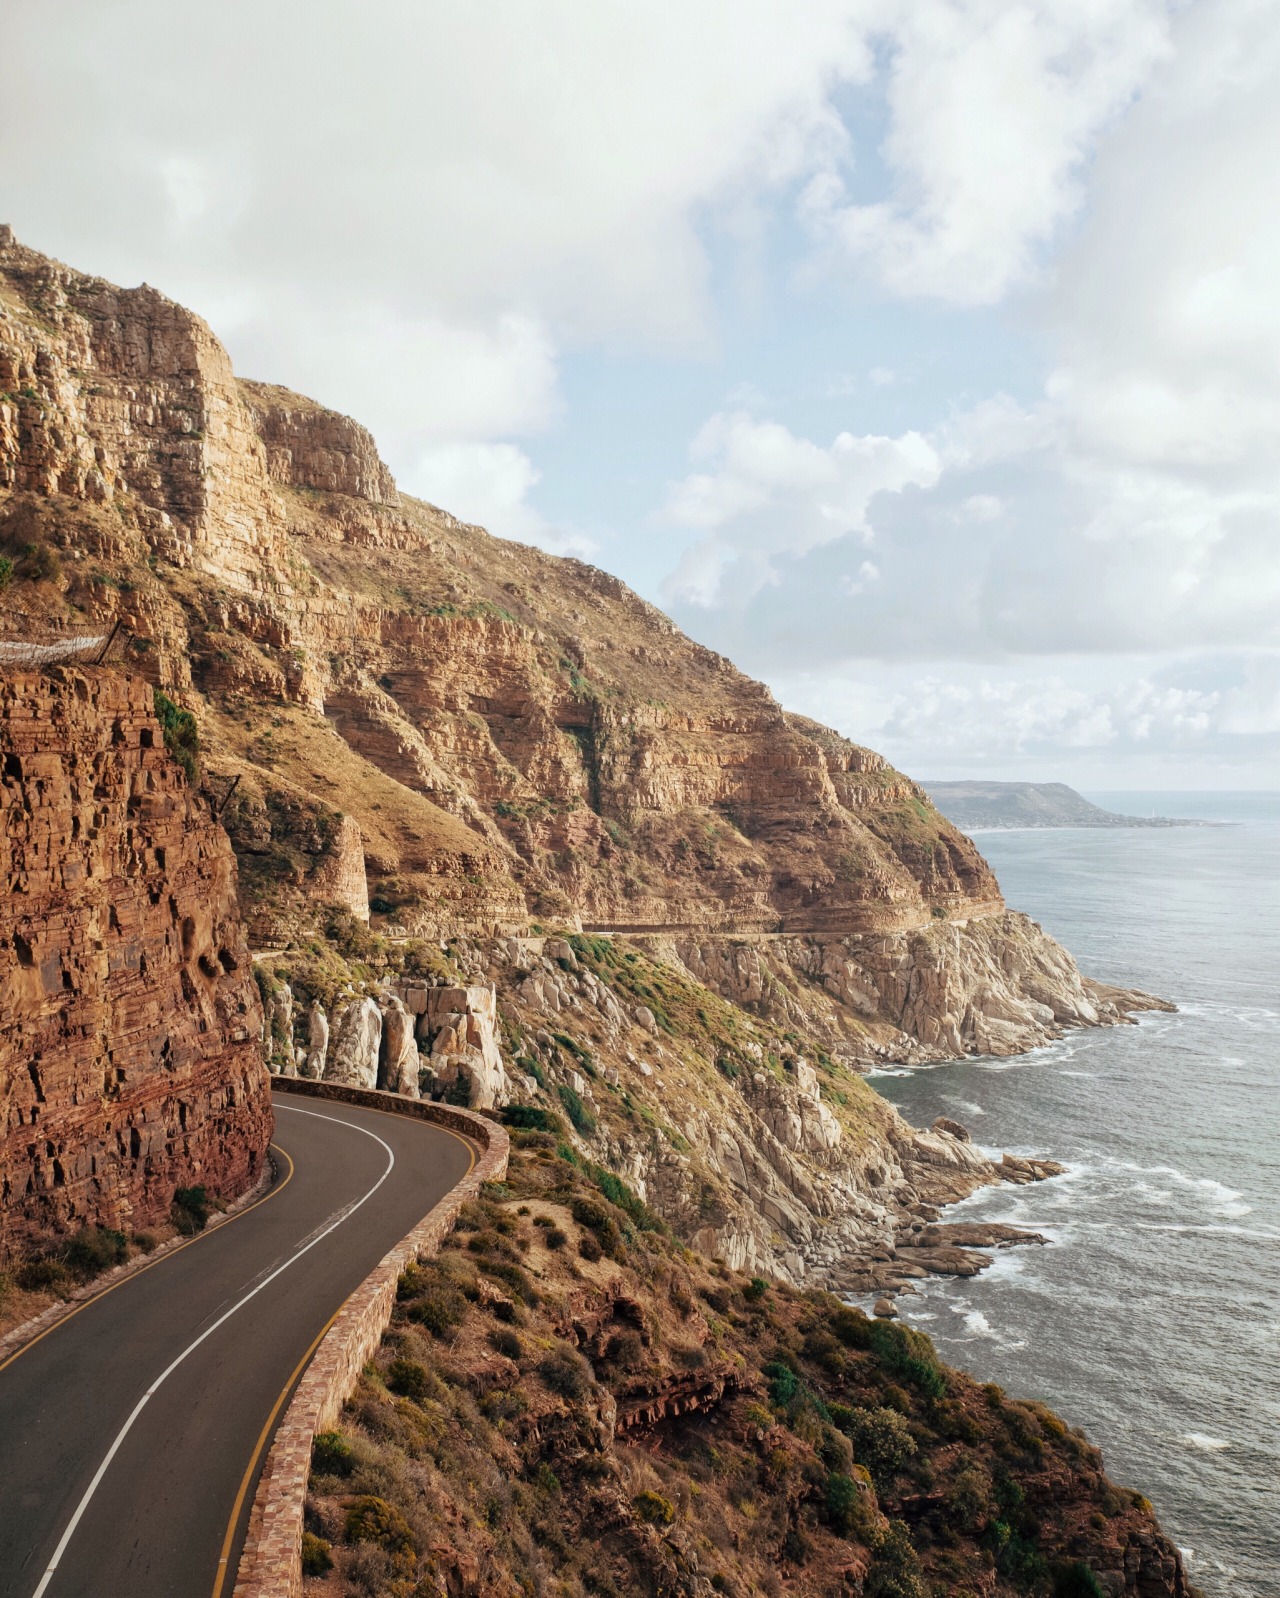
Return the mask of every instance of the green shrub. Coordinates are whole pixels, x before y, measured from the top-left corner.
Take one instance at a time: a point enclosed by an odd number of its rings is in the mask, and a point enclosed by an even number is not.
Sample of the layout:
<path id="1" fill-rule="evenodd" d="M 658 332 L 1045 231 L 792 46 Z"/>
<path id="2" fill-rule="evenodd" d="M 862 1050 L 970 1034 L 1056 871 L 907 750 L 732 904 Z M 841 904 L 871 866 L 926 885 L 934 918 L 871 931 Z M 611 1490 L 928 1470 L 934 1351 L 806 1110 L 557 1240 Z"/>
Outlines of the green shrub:
<path id="1" fill-rule="evenodd" d="M 67 1265 L 78 1274 L 88 1278 L 124 1262 L 128 1258 L 126 1237 L 123 1232 L 101 1227 L 88 1227 L 75 1234 L 66 1247 L 65 1256 Z"/>
<path id="2" fill-rule="evenodd" d="M 400 1510 L 382 1498 L 372 1495 L 364 1495 L 355 1499 L 348 1508 L 345 1523 L 345 1532 L 348 1542 L 376 1544 L 392 1555 L 400 1569 L 411 1568 L 416 1552 L 416 1544 L 411 1527 Z"/>
<path id="3" fill-rule="evenodd" d="M 587 1108 L 579 1094 L 568 1084 L 560 1084 L 557 1088 L 557 1093 L 572 1124 L 579 1133 L 585 1136 L 592 1134 L 596 1129 L 597 1124 L 595 1118 Z"/>
<path id="4" fill-rule="evenodd" d="M 194 783 L 197 777 L 200 748 L 198 728 L 195 718 L 190 712 L 181 708 L 156 687 L 153 691 L 153 701 L 156 716 L 161 725 L 165 746 L 183 770 L 190 782 Z"/>
<path id="5" fill-rule="evenodd" d="M 667 1526 L 673 1523 L 676 1517 L 675 1509 L 669 1500 L 657 1493 L 646 1489 L 634 1497 L 632 1501 L 633 1507 L 638 1517 L 647 1523 L 659 1526 Z"/>
<path id="6" fill-rule="evenodd" d="M 520 1338 L 515 1332 L 500 1326 L 489 1333 L 489 1343 L 497 1353 L 507 1358 L 517 1361 L 522 1358 L 524 1351 Z"/>
<path id="7" fill-rule="evenodd" d="M 837 1534 L 848 1537 L 865 1528 L 868 1516 L 863 1507 L 858 1485 L 851 1476 L 843 1473 L 832 1473 L 828 1479 L 825 1492 L 825 1508 L 828 1521 Z"/>
<path id="8" fill-rule="evenodd" d="M 538 1363 L 537 1372 L 544 1385 L 552 1392 L 568 1400 L 577 1400 L 585 1396 L 591 1386 L 592 1380 L 589 1370 L 580 1355 L 565 1346 L 551 1351 Z"/>
<path id="9" fill-rule="evenodd" d="M 900 1521 L 894 1521 L 874 1541 L 874 1557 L 864 1585 L 865 1598 L 928 1598 L 928 1590 L 922 1578 L 918 1560 L 907 1529 Z"/>
<path id="10" fill-rule="evenodd" d="M 202 1184 L 176 1189 L 171 1210 L 171 1219 L 181 1234 L 191 1236 L 203 1230 L 207 1222 L 211 1204 L 206 1188 Z"/>
<path id="11" fill-rule="evenodd" d="M 338 1431 L 330 1430 L 316 1435 L 313 1441 L 311 1453 L 312 1470 L 319 1474 L 348 1477 L 355 1467 L 355 1454 L 349 1442 Z"/>
<path id="12" fill-rule="evenodd" d="M 905 1420 L 895 1411 L 886 1407 L 846 1409 L 842 1406 L 834 1406 L 831 1417 L 850 1439 L 856 1459 L 868 1468 L 879 1486 L 886 1486 L 916 1452 L 916 1445 Z"/>
<path id="13" fill-rule="evenodd" d="M 605 1253 L 614 1254 L 620 1244 L 620 1235 L 616 1223 L 604 1206 L 589 1198 L 577 1197 L 571 1203 L 571 1212 L 575 1221 L 594 1235 Z"/>
<path id="14" fill-rule="evenodd" d="M 11 558 L 0 554 L 0 592 L 8 588 L 13 576 L 14 566 Z"/>
<path id="15" fill-rule="evenodd" d="M 645 1348 L 643 1340 L 639 1332 L 632 1328 L 627 1328 L 611 1336 L 605 1352 L 605 1358 L 612 1365 L 623 1371 L 634 1371 L 642 1367 L 645 1361 Z"/>
<path id="16" fill-rule="evenodd" d="M 531 1306 L 536 1306 L 540 1301 L 540 1296 L 530 1276 L 519 1265 L 501 1261 L 485 1260 L 482 1265 L 485 1275 L 504 1284 L 519 1300 Z"/>
<path id="17" fill-rule="evenodd" d="M 318 1577 L 327 1574 L 333 1567 L 331 1543 L 305 1530 L 302 1537 L 301 1562 L 303 1576 Z"/>
<path id="18" fill-rule="evenodd" d="M 387 1386 L 392 1392 L 419 1403 L 428 1395 L 431 1385 L 431 1380 L 425 1368 L 418 1362 L 401 1357 L 393 1360 L 387 1371 Z"/>
<path id="19" fill-rule="evenodd" d="M 822 1435 L 817 1447 L 817 1452 L 823 1463 L 832 1474 L 850 1475 L 853 1468 L 853 1451 L 851 1443 L 845 1433 L 829 1423 L 823 1427 Z"/>
<path id="20" fill-rule="evenodd" d="M 665 1223 L 637 1196 L 625 1182 L 614 1173 L 598 1165 L 588 1164 L 587 1171 L 606 1198 L 629 1217 L 640 1230 L 664 1232 L 668 1230 Z"/>
<path id="21" fill-rule="evenodd" d="M 990 1476 L 980 1465 L 973 1463 L 961 1470 L 954 1479 L 947 1496 L 950 1519 L 963 1530 L 971 1533 L 981 1529 L 991 1509 L 993 1485 Z"/>
<path id="22" fill-rule="evenodd" d="M 466 1301 L 460 1292 L 451 1287 L 442 1285 L 430 1289 L 410 1304 L 407 1313 L 410 1320 L 423 1326 L 435 1336 L 440 1337 L 463 1321 L 467 1310 Z"/>
<path id="23" fill-rule="evenodd" d="M 884 1367 L 893 1374 L 909 1380 L 929 1398 L 940 1399 L 946 1392 L 946 1381 L 938 1362 L 931 1342 L 925 1334 L 895 1323 L 881 1321 L 871 1324 L 870 1345 Z"/>
<path id="24" fill-rule="evenodd" d="M 1086 1563 L 1078 1561 L 1058 1568 L 1053 1577 L 1053 1598 L 1105 1598 L 1105 1593 L 1097 1578 Z"/>
<path id="25" fill-rule="evenodd" d="M 17 1267 L 13 1277 L 19 1287 L 27 1291 L 39 1291 L 46 1290 L 59 1291 L 68 1285 L 68 1273 L 61 1260 L 48 1256 L 40 1256 L 26 1261 Z"/>
<path id="26" fill-rule="evenodd" d="M 846 1347 L 865 1350 L 872 1346 L 873 1323 L 862 1311 L 851 1307 L 844 1307 L 835 1313 L 829 1322 L 832 1332 Z"/>
<path id="27" fill-rule="evenodd" d="M 774 1359 L 763 1367 L 763 1373 L 769 1381 L 769 1395 L 773 1403 L 784 1408 L 795 1399 L 800 1389 L 800 1380 L 796 1372 L 783 1362 Z"/>
<path id="28" fill-rule="evenodd" d="M 511 1128 L 558 1133 L 562 1132 L 562 1123 L 550 1112 L 535 1106 L 523 1105 L 509 1105 L 502 1110 L 503 1123 Z"/>
<path id="29" fill-rule="evenodd" d="M 514 1389 L 497 1389 L 487 1394 L 480 1402 L 478 1407 L 486 1418 L 495 1423 L 515 1419 L 524 1414 L 528 1408 L 528 1401 L 522 1393 Z"/>
<path id="30" fill-rule="evenodd" d="M 41 540 L 27 542 L 13 549 L 11 555 L 4 557 L 9 568 L 8 578 L 2 586 L 7 586 L 8 581 L 15 577 L 30 581 L 54 580 L 60 575 L 61 567 L 59 559 L 53 548 Z"/>
<path id="31" fill-rule="evenodd" d="M 767 1281 L 758 1277 L 753 1277 L 743 1290 L 743 1297 L 750 1303 L 756 1303 L 763 1299 L 767 1293 L 769 1285 Z"/>

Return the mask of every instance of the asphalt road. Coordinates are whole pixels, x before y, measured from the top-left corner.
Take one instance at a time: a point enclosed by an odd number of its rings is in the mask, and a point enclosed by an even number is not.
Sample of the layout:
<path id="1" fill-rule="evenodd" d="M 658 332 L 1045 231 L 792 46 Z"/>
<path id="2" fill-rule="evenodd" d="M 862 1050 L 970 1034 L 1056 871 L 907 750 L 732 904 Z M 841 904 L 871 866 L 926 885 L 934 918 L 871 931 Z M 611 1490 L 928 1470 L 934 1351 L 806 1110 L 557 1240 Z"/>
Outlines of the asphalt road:
<path id="1" fill-rule="evenodd" d="M 472 1145 L 436 1126 L 376 1111 L 278 1094 L 276 1106 L 276 1182 L 261 1202 L 92 1301 L 0 1369 L 0 1596 L 22 1598 L 229 1598 L 271 1412 L 295 1381 L 318 1334 L 381 1257 L 467 1172 L 473 1160 Z"/>

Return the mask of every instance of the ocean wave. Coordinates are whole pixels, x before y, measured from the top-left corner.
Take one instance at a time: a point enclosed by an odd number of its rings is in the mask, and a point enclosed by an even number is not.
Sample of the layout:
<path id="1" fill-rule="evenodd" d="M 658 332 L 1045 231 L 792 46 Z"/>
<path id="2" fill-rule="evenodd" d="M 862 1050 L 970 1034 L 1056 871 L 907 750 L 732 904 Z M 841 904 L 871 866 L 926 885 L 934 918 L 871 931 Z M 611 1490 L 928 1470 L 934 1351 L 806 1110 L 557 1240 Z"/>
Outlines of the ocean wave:
<path id="1" fill-rule="evenodd" d="M 971 1102 L 952 1095 L 943 1094 L 942 1097 L 945 1102 L 954 1106 L 963 1112 L 972 1115 L 983 1115 L 987 1113 L 983 1107 Z"/>
<path id="2" fill-rule="evenodd" d="M 1270 1242 L 1280 1242 L 1280 1233 L 1272 1230 L 1210 1223 L 1163 1223 L 1136 1221 L 1134 1225 L 1136 1230 L 1197 1234 L 1225 1235 Z"/>
<path id="3" fill-rule="evenodd" d="M 1218 1452 L 1228 1449 L 1233 1445 L 1227 1440 L 1216 1438 L 1202 1432 L 1189 1432 L 1181 1435 L 1180 1440 L 1198 1450 L 1208 1452 Z"/>
<path id="4" fill-rule="evenodd" d="M 1119 1162 L 1119 1169 L 1132 1172 L 1138 1176 L 1165 1178 L 1184 1191 L 1201 1194 L 1210 1207 L 1210 1213 L 1236 1219 L 1252 1212 L 1252 1205 L 1245 1203 L 1243 1193 L 1214 1178 L 1193 1176 L 1172 1166 L 1145 1167 L 1132 1162 Z M 1172 1191 L 1163 1185 L 1156 1188 L 1145 1182 L 1138 1182 L 1133 1190 L 1152 1197 L 1158 1202 L 1165 1202 L 1172 1198 Z"/>

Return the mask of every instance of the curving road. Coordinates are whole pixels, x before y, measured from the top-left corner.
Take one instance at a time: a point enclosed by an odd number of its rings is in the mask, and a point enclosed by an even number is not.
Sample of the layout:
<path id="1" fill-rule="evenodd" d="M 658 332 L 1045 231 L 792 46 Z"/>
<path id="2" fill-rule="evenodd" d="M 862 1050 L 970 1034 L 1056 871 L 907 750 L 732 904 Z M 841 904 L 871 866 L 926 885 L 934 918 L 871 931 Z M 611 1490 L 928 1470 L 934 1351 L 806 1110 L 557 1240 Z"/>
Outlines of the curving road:
<path id="1" fill-rule="evenodd" d="M 275 1420 L 319 1336 L 348 1295 L 377 1263 L 469 1170 L 475 1151 L 463 1138 L 429 1124 L 373 1110 L 277 1094 L 274 1186 L 256 1205 L 100 1295 L 0 1366 L 0 1596 L 15 1598 L 229 1598 L 257 1475 Z"/>

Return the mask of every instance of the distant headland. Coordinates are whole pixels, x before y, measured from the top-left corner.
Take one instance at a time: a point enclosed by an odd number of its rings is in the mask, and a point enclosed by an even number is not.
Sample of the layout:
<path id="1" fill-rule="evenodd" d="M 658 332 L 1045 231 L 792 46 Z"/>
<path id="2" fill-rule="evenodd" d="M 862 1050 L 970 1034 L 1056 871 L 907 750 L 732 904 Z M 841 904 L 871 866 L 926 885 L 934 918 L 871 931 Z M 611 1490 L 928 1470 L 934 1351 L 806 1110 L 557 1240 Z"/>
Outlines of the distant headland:
<path id="1" fill-rule="evenodd" d="M 1111 812 L 1094 804 L 1064 783 L 966 781 L 922 783 L 933 804 L 955 825 L 966 830 L 985 829 L 1090 827 L 1099 828 L 1144 828 L 1201 827 L 1222 825 L 1211 821 L 1154 816 L 1142 817 Z"/>

